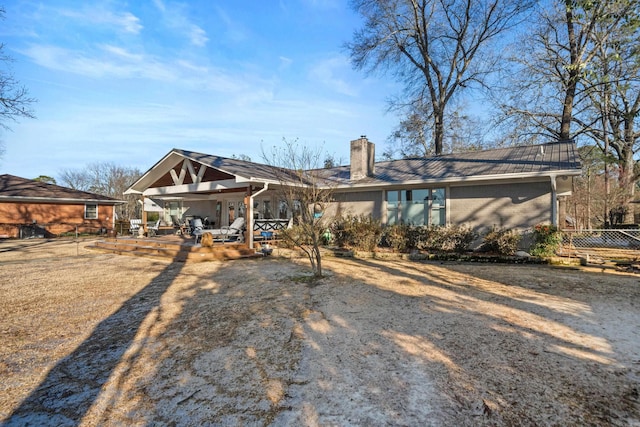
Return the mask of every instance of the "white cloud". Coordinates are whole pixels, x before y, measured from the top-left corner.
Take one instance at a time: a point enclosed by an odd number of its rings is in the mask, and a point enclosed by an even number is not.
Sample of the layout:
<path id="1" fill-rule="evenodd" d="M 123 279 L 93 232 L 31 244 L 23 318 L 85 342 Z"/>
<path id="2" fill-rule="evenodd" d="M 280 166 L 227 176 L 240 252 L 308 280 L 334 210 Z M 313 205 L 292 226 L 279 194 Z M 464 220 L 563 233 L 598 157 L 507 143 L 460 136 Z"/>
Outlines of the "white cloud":
<path id="1" fill-rule="evenodd" d="M 60 9 L 57 11 L 59 15 L 73 19 L 82 24 L 97 25 L 107 25 L 115 28 L 116 30 L 135 35 L 139 34 L 143 27 L 139 18 L 129 12 L 114 12 L 104 8 L 103 6 L 85 6 L 82 10 Z"/>
<path id="2" fill-rule="evenodd" d="M 116 20 L 115 23 L 120 25 L 125 31 L 130 33 L 137 34 L 141 31 L 143 27 L 140 23 L 140 19 L 132 14 L 127 12 L 119 16 L 115 16 Z"/>
<path id="3" fill-rule="evenodd" d="M 290 58 L 282 56 L 279 56 L 280 64 L 279 68 L 280 70 L 284 70 L 289 68 L 293 62 L 294 61 Z"/>
<path id="4" fill-rule="evenodd" d="M 161 0 L 153 0 L 156 7 L 162 14 L 164 24 L 170 29 L 177 32 L 182 36 L 187 38 L 193 46 L 202 47 L 206 46 L 209 39 L 205 30 L 191 21 L 184 10 L 186 6 L 184 4 L 172 3 L 166 3 Z"/>
<path id="5" fill-rule="evenodd" d="M 197 26 L 193 25 L 191 26 L 190 39 L 191 43 L 195 45 L 200 47 L 204 47 L 209 40 L 204 30 Z"/>
<path id="6" fill-rule="evenodd" d="M 221 8 L 217 6 L 216 10 L 219 17 L 222 21 L 224 25 L 225 33 L 228 39 L 235 42 L 239 42 L 248 39 L 247 30 L 240 24 L 235 21 Z"/>
<path id="7" fill-rule="evenodd" d="M 321 61 L 314 65 L 309 74 L 310 78 L 335 92 L 345 95 L 352 96 L 356 96 L 357 92 L 355 88 L 339 75 L 348 73 L 349 67 L 349 63 L 347 58 L 343 56 L 334 56 L 334 57 Z"/>
<path id="8" fill-rule="evenodd" d="M 93 55 L 89 55 L 81 51 L 62 48 L 57 46 L 32 44 L 20 53 L 29 57 L 40 66 L 47 68 L 95 78 L 104 77 L 128 78 L 137 77 L 163 81 L 176 81 L 178 77 L 171 66 L 139 54 L 132 54 L 121 48 L 109 45 L 97 46 L 101 49 L 95 51 Z"/>
<path id="9" fill-rule="evenodd" d="M 166 7 L 163 2 L 162 0 L 153 0 L 153 2 L 158 9 L 159 10 L 162 12 L 164 12 L 166 11 Z"/>

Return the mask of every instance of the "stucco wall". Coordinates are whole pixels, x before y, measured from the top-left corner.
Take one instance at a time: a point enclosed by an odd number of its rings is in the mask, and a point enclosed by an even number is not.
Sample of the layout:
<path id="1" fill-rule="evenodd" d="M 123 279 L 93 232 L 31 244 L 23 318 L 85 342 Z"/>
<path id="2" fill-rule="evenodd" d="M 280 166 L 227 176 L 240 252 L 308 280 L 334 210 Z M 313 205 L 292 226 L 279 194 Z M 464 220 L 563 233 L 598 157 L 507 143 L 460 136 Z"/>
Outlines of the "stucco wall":
<path id="1" fill-rule="evenodd" d="M 551 222 L 551 188 L 549 182 L 538 182 L 534 183 L 500 184 L 466 186 L 462 187 L 451 187 L 449 195 L 449 219 L 452 224 L 467 224 L 479 232 L 485 232 L 495 226 L 502 228 L 516 229 L 523 231 L 538 223 L 546 223 Z"/>
<path id="2" fill-rule="evenodd" d="M 0 235 L 6 235 L 10 237 L 20 237 L 20 225 L 31 225 L 35 223 L 46 237 L 56 236 L 68 232 L 75 232 L 78 225 L 78 232 L 87 232 L 96 233 L 101 228 L 112 229 L 113 219 L 113 206 L 105 205 L 98 205 L 98 219 L 94 220 L 84 219 L 85 204 L 22 203 L 5 202 L 0 204 Z"/>
<path id="3" fill-rule="evenodd" d="M 373 218 L 381 219 L 382 205 L 382 191 L 364 191 L 360 192 L 336 193 L 333 196 L 334 200 L 327 210 L 327 214 L 334 216 L 356 215 L 367 215 L 371 214 Z"/>

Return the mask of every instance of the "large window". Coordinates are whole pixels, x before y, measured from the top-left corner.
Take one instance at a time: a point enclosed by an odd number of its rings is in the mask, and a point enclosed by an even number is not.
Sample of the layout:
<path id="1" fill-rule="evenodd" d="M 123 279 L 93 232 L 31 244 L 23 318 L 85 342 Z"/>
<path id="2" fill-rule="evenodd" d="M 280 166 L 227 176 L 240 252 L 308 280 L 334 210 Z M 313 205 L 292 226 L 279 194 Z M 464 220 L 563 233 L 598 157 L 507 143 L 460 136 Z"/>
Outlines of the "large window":
<path id="1" fill-rule="evenodd" d="M 293 200 L 292 207 L 288 205 L 289 203 L 281 199 L 278 203 L 278 219 L 287 219 L 294 218 L 294 224 L 298 220 L 302 213 L 302 204 L 300 200 Z"/>
<path id="2" fill-rule="evenodd" d="M 445 200 L 445 191 L 442 187 L 435 189 L 422 189 L 400 190 L 387 191 L 387 224 L 392 225 L 397 224 L 420 225 L 445 225 L 446 221 Z"/>
<path id="3" fill-rule="evenodd" d="M 85 204 L 84 218 L 87 219 L 97 219 L 98 217 L 98 208 L 97 204 Z"/>

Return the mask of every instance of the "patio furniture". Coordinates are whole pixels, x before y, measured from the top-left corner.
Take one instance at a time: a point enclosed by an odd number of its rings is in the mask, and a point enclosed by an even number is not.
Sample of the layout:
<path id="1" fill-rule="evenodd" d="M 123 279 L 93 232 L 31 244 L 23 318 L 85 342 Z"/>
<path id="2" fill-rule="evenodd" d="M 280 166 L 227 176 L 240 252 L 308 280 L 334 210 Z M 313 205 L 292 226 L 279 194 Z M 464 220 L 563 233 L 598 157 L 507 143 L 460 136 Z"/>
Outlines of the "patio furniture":
<path id="1" fill-rule="evenodd" d="M 142 224 L 142 219 L 130 219 L 130 226 L 129 230 L 132 235 L 138 235 L 139 233 L 140 228 Z"/>
<path id="2" fill-rule="evenodd" d="M 191 230 L 191 228 L 188 222 L 179 218 L 177 215 L 171 215 L 172 222 L 174 227 L 180 229 L 175 233 L 178 234 L 184 235 L 186 234 L 190 234 Z"/>
<path id="3" fill-rule="evenodd" d="M 157 220 L 155 224 L 147 227 L 147 233 L 148 237 L 152 237 L 158 234 L 158 230 L 160 226 L 160 220 Z"/>
<path id="4" fill-rule="evenodd" d="M 196 221 L 200 221 L 200 228 L 196 229 L 194 228 L 193 234 L 195 235 L 195 241 L 196 245 L 200 241 L 203 234 L 208 233 L 212 234 L 214 241 L 235 241 L 244 242 L 244 237 L 243 232 L 245 225 L 245 221 L 243 217 L 237 217 L 231 225 L 217 229 L 203 229 L 201 220 L 194 220 L 194 225 Z"/>

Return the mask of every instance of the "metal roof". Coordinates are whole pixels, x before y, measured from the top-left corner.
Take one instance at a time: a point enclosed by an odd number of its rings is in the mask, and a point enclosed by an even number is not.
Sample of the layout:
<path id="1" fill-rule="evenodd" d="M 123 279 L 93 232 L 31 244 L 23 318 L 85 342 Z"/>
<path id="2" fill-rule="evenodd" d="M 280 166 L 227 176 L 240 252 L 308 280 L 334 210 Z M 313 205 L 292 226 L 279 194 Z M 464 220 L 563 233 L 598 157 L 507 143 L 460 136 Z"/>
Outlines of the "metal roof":
<path id="1" fill-rule="evenodd" d="M 575 144 L 571 142 L 558 142 L 540 145 L 522 146 L 442 155 L 428 158 L 413 158 L 380 162 L 375 163 L 374 175 L 357 180 L 356 184 L 389 184 L 422 181 L 465 180 L 505 176 L 530 175 L 549 175 L 557 172 L 579 174 L 581 166 Z M 327 178 L 341 184 L 350 182 L 350 166 L 343 166 L 327 170 L 323 175 Z"/>
<path id="2" fill-rule="evenodd" d="M 159 177 L 152 172 L 158 168 L 172 168 L 176 161 L 173 156 L 178 156 L 192 160 L 234 176 L 238 182 L 269 182 L 274 183 L 311 184 L 313 175 L 327 180 L 327 185 L 352 188 L 390 185 L 409 183 L 449 182 L 500 179 L 512 177 L 525 177 L 557 175 L 579 175 L 581 167 L 575 143 L 568 141 L 537 145 L 521 146 L 443 155 L 426 158 L 413 158 L 379 162 L 375 163 L 374 175 L 355 181 L 350 180 L 350 166 L 341 166 L 328 169 L 320 169 L 308 171 L 301 178 L 296 171 L 253 162 L 216 156 L 182 149 L 173 149 L 145 173 L 125 194 L 133 190 L 142 191 Z"/>

